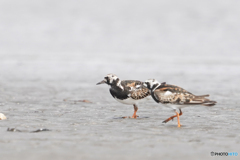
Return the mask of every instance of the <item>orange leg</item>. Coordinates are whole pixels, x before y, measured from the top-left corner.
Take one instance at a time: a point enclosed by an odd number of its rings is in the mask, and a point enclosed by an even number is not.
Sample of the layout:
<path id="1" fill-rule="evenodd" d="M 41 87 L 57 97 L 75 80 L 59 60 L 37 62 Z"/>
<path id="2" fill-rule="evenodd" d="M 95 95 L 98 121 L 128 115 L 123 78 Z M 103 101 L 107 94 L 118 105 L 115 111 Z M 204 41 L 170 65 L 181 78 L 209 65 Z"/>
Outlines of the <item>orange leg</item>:
<path id="1" fill-rule="evenodd" d="M 139 116 L 136 115 L 138 108 L 134 103 L 134 115 L 133 113 L 132 118 L 136 118 L 135 119 Z"/>
<path id="2" fill-rule="evenodd" d="M 178 123 L 178 127 L 181 127 L 179 116 L 179 113 L 176 111 Z"/>
<path id="3" fill-rule="evenodd" d="M 172 116 L 162 122 L 163 123 L 167 123 L 168 121 L 173 120 L 176 116 L 177 118 L 177 115 L 173 115 L 175 116 Z M 180 111 L 179 116 L 183 115 L 182 114 L 182 113 L 181 109 L 178 110 Z"/>

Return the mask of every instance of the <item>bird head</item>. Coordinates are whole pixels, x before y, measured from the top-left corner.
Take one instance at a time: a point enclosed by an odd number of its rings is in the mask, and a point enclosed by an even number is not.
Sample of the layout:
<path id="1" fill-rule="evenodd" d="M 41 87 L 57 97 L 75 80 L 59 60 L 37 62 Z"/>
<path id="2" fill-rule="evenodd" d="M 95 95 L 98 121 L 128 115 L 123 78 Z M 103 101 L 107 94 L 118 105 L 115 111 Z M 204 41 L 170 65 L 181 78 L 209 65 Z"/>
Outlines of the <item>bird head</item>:
<path id="1" fill-rule="evenodd" d="M 116 84 L 119 80 L 119 78 L 114 74 L 107 74 L 104 78 L 103 80 L 98 83 L 97 84 L 97 85 L 107 83 L 105 84 L 111 85 Z"/>
<path id="2" fill-rule="evenodd" d="M 144 86 L 148 88 L 149 90 L 154 91 L 155 89 L 161 85 L 162 84 L 157 81 L 158 80 L 153 79 L 149 79 L 144 82 Z"/>

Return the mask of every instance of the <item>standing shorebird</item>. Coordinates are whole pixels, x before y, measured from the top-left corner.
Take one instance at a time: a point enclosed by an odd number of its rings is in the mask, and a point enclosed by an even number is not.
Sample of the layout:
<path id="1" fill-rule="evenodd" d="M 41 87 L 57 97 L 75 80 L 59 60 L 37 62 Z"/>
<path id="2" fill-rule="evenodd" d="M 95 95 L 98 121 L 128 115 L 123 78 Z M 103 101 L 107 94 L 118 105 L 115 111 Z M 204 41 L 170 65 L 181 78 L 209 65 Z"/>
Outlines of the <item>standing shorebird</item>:
<path id="1" fill-rule="evenodd" d="M 101 82 L 97 83 L 97 85 L 105 83 L 109 85 L 110 87 L 110 92 L 113 97 L 119 102 L 123 103 L 124 104 L 133 105 L 134 107 L 134 113 L 131 118 L 135 118 L 139 117 L 136 115 L 138 109 L 137 104 L 143 100 L 148 96 L 150 95 L 149 89 L 143 85 L 143 82 L 135 80 L 125 80 L 121 81 L 116 75 L 112 74 L 108 74 Z"/>
<path id="2" fill-rule="evenodd" d="M 176 113 L 176 115 L 170 117 L 164 121 L 162 123 L 166 123 L 171 120 L 175 117 L 177 117 L 178 121 L 178 127 L 182 127 L 181 126 L 179 118 L 182 114 L 181 108 L 186 107 L 193 105 L 213 106 L 217 103 L 216 101 L 212 101 L 204 97 L 208 97 L 210 95 L 205 95 L 197 96 L 177 86 L 164 83 L 160 83 L 154 79 L 150 79 L 145 81 L 144 85 L 150 90 L 152 98 L 158 103 L 162 103 L 164 106 L 172 108 Z M 179 109 L 180 113 L 179 113 L 175 110 Z"/>

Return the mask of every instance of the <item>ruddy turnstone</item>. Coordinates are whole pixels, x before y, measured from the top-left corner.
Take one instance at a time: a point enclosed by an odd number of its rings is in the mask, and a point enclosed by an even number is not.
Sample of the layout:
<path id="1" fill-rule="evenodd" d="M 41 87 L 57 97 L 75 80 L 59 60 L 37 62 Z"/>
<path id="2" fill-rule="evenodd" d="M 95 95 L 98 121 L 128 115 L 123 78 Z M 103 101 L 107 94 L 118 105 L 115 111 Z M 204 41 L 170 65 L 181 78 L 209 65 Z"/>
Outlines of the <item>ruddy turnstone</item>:
<path id="1" fill-rule="evenodd" d="M 193 105 L 213 106 L 218 102 L 214 101 L 204 98 L 209 96 L 210 95 L 205 95 L 197 96 L 187 91 L 180 87 L 174 85 L 166 84 L 165 82 L 161 83 L 154 79 L 150 79 L 145 81 L 144 85 L 150 90 L 152 98 L 158 103 L 162 103 L 164 106 L 172 108 L 176 113 L 176 115 L 170 117 L 164 121 L 162 123 L 166 123 L 171 120 L 175 117 L 177 117 L 178 121 L 178 127 L 180 127 L 181 126 L 179 118 L 182 114 L 181 108 Z M 179 113 L 175 110 L 179 109 L 180 113 Z"/>
<path id="2" fill-rule="evenodd" d="M 121 81 L 116 75 L 112 74 L 108 74 L 101 82 L 97 83 L 97 85 L 105 83 L 109 85 L 110 87 L 110 92 L 113 97 L 119 102 L 123 103 L 124 104 L 133 105 L 134 107 L 134 113 L 131 118 L 135 118 L 139 117 L 136 115 L 136 113 L 138 109 L 137 104 L 150 95 L 149 89 L 143 85 L 143 82 L 135 80 L 123 80 Z"/>

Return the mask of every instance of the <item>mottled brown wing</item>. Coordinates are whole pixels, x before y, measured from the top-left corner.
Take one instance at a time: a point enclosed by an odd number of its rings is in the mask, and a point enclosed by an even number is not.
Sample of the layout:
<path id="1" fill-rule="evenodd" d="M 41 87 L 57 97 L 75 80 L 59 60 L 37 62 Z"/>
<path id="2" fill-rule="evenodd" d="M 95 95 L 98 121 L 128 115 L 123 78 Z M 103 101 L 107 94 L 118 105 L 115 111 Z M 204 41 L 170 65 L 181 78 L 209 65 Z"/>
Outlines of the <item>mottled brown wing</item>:
<path id="1" fill-rule="evenodd" d="M 125 80 L 121 82 L 124 84 L 122 85 L 130 88 L 136 88 L 136 86 L 144 84 L 140 81 L 134 80 Z"/>
<path id="2" fill-rule="evenodd" d="M 143 85 L 143 82 L 139 81 L 131 80 L 126 80 L 122 83 L 124 83 L 124 87 L 125 85 L 129 91 L 129 95 L 132 99 L 139 100 L 137 99 L 142 99 L 150 95 L 150 92 L 148 88 Z"/>
<path id="3" fill-rule="evenodd" d="M 144 87 L 144 89 L 142 86 L 141 88 L 131 91 L 131 95 L 130 96 L 131 98 L 136 100 L 145 98 L 146 97 L 150 95 L 150 93 L 148 89 L 149 88 Z"/>
<path id="4" fill-rule="evenodd" d="M 169 103 L 179 105 L 196 105 L 203 104 L 201 105 L 211 106 L 215 104 L 217 102 L 213 101 L 209 101 L 211 100 L 204 98 L 210 95 L 208 95 L 196 96 L 180 87 L 172 85 L 165 84 L 160 86 L 154 91 L 155 92 L 151 95 L 155 97 L 155 102 L 156 100 L 162 103 Z"/>
<path id="5" fill-rule="evenodd" d="M 161 84 L 157 89 L 157 90 L 164 91 L 169 91 L 173 93 L 184 93 L 193 94 L 189 92 L 182 88 L 177 86 L 164 83 L 165 84 Z"/>
<path id="6" fill-rule="evenodd" d="M 184 104 L 185 102 L 189 102 L 193 95 L 186 93 L 181 93 L 169 91 L 167 90 L 168 91 L 163 91 L 159 89 L 156 89 L 152 95 L 156 98 L 155 99 L 161 103 L 165 103 L 178 104 Z"/>

